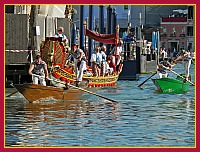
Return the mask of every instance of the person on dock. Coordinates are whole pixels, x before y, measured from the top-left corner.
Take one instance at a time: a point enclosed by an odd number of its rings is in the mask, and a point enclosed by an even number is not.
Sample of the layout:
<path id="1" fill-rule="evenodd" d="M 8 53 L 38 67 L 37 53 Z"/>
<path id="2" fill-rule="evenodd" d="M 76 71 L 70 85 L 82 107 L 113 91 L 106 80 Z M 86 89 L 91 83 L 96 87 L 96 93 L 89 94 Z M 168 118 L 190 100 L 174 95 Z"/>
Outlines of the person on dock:
<path id="1" fill-rule="evenodd" d="M 33 84 L 38 84 L 38 81 L 40 81 L 40 84 L 44 86 L 46 86 L 46 82 L 45 77 L 48 80 L 49 79 L 48 74 L 47 64 L 43 61 L 40 55 L 36 55 L 36 60 L 31 63 L 29 69 L 28 73 L 30 74 L 28 75 L 32 75 Z"/>
<path id="2" fill-rule="evenodd" d="M 168 73 L 167 73 L 166 69 L 172 70 L 172 65 L 169 63 L 168 58 L 164 58 L 164 60 L 160 62 L 157 66 L 157 71 L 159 78 L 164 78 L 168 77 Z"/>
<path id="3" fill-rule="evenodd" d="M 175 59 L 174 60 L 176 64 L 176 61 L 182 60 L 183 66 L 185 70 L 185 78 L 188 82 L 190 76 L 190 72 L 189 71 L 191 64 L 192 58 L 190 54 L 190 53 L 189 49 L 188 51 L 186 51 L 182 49 L 180 55 Z"/>
<path id="4" fill-rule="evenodd" d="M 59 27 L 56 34 L 55 35 L 56 38 L 62 38 L 62 43 L 61 43 L 63 46 L 66 52 L 70 51 L 71 48 L 69 46 L 69 42 L 65 34 L 64 33 L 64 28 L 63 27 Z"/>
<path id="5" fill-rule="evenodd" d="M 59 27 L 57 30 L 57 33 L 55 35 L 56 38 L 62 38 L 62 42 L 65 42 L 63 43 L 68 44 L 68 40 L 65 34 L 64 33 L 64 28 L 63 27 Z"/>
<path id="6" fill-rule="evenodd" d="M 76 75 L 76 85 L 78 86 L 79 84 L 82 80 L 84 70 L 86 70 L 86 58 L 85 54 L 82 49 L 78 48 L 78 45 L 76 44 L 72 44 L 72 52 L 71 54 L 74 59 L 74 67 Z"/>

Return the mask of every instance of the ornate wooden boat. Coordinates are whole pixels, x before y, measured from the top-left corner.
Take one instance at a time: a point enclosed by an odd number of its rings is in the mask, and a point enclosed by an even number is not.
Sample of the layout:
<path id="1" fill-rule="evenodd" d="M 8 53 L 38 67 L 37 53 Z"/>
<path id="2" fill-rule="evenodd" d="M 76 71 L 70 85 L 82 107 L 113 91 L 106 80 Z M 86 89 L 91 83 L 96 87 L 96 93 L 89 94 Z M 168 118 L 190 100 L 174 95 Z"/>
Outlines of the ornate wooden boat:
<path id="1" fill-rule="evenodd" d="M 67 62 L 70 63 L 66 66 L 64 66 L 64 63 L 66 58 L 68 54 L 66 50 L 70 48 L 66 48 L 62 41 L 61 40 L 57 38 L 51 37 L 47 37 L 44 42 L 42 47 L 41 48 L 41 54 L 43 59 L 47 64 L 48 62 L 48 67 L 50 68 L 50 72 L 53 77 L 62 81 L 69 83 L 74 83 L 76 80 L 76 76 L 73 69 L 74 66 L 73 63 Z M 83 76 L 83 81 L 87 81 L 88 83 L 88 87 L 97 87 L 114 86 L 116 83 L 118 79 L 119 75 L 119 73 L 114 75 L 102 76 L 97 77 L 93 76 L 91 71 L 92 71 L 91 67 L 87 66 L 87 69 Z"/>
<path id="2" fill-rule="evenodd" d="M 152 79 L 152 80 L 157 88 L 159 88 L 157 89 L 163 93 L 170 93 L 179 94 L 187 92 L 190 84 L 191 83 L 183 81 L 183 79 L 173 78 L 161 78 L 159 79 Z"/>
<path id="3" fill-rule="evenodd" d="M 70 89 L 59 88 L 51 86 L 45 86 L 33 84 L 29 84 L 27 83 L 25 84 L 15 84 L 14 87 L 30 102 L 32 102 L 42 100 L 52 100 L 50 99 L 62 100 L 66 101 L 67 100 L 78 100 L 80 99 L 82 94 L 83 94 L 83 91 L 75 89 L 68 88 Z"/>
<path id="4" fill-rule="evenodd" d="M 88 76 L 85 74 L 83 76 L 83 81 L 87 81 L 88 83 L 88 87 L 98 87 L 113 86 L 115 85 L 118 79 L 118 75 L 113 75 L 104 77 L 102 76 L 98 77 Z M 60 79 L 62 81 L 66 81 L 67 83 L 71 82 L 69 83 L 74 83 L 76 80 L 76 76 L 74 72 L 67 70 L 69 69 L 62 68 L 58 66 L 54 66 L 53 68 L 52 66 L 52 70 L 51 72 L 53 77 L 57 79 Z"/>

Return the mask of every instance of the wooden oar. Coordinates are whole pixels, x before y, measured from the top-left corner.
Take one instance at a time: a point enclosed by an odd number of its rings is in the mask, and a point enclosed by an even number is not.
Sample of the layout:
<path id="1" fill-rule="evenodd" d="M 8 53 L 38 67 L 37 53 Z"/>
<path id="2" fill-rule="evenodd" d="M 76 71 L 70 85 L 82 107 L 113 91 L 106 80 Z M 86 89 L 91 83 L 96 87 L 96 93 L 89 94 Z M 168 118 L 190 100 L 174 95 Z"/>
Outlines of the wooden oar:
<path id="1" fill-rule="evenodd" d="M 98 94 L 84 89 L 79 87 L 73 86 L 75 85 L 67 84 L 69 86 L 73 88 L 75 88 L 79 90 L 83 91 L 96 96 L 103 98 L 114 103 L 118 103 L 118 102 L 114 100 L 103 96 Z M 56 83 L 60 83 L 66 85 L 66 83 L 64 83 L 64 82 L 53 79 L 49 79 L 47 80 L 58 82 Z M 44 76 L 40 76 L 35 74 L 31 74 L 40 78 L 44 78 Z"/>
<path id="2" fill-rule="evenodd" d="M 150 78 L 154 76 L 157 72 L 154 73 L 144 81 L 140 84 L 137 86 L 140 87 L 150 79 Z"/>
<path id="3" fill-rule="evenodd" d="M 6 96 L 7 97 L 9 97 L 17 93 L 19 91 L 17 90 L 13 92 Z M 13 83 L 11 83 L 10 86 L 14 87 Z"/>
<path id="4" fill-rule="evenodd" d="M 96 96 L 103 98 L 114 103 L 118 103 L 118 102 L 112 99 L 105 97 L 101 95 L 87 90 L 79 87 L 73 86 L 75 85 L 67 84 L 69 86 L 76 89 L 83 91 Z M 49 80 L 54 81 L 58 83 L 65 84 L 65 83 L 61 81 L 61 82 L 53 79 L 49 79 Z"/>
<path id="5" fill-rule="evenodd" d="M 41 76 L 36 74 L 32 74 L 32 76 L 35 76 L 40 78 L 43 79 L 45 78 L 45 76 Z"/>
<path id="6" fill-rule="evenodd" d="M 169 69 L 168 70 L 180 77 L 184 80 L 185 80 L 194 86 L 195 84 L 190 81 L 191 80 L 186 80 L 185 78 L 174 71 Z"/>
<path id="7" fill-rule="evenodd" d="M 17 93 L 19 91 L 15 91 L 6 96 L 7 97 L 9 97 Z"/>

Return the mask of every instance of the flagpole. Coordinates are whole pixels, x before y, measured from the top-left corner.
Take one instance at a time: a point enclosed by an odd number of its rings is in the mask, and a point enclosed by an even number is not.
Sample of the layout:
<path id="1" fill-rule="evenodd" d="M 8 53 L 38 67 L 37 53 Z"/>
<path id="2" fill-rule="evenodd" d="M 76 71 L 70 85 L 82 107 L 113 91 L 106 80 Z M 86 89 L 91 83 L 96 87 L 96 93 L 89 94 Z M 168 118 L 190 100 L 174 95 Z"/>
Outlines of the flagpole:
<path id="1" fill-rule="evenodd" d="M 84 27 L 84 34 L 85 44 L 84 51 L 86 55 L 86 30 L 87 26 L 87 22 L 86 19 L 83 23 Z"/>

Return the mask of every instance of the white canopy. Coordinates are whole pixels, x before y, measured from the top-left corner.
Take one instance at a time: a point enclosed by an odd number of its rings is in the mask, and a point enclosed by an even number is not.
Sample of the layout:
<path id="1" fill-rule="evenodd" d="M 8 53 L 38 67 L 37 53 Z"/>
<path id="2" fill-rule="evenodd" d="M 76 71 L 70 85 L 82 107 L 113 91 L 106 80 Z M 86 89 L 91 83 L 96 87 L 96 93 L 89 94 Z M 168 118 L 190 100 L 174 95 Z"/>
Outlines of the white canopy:
<path id="1" fill-rule="evenodd" d="M 40 14 L 47 16 L 56 17 L 65 18 L 65 7 L 67 6 L 63 5 L 40 5 L 39 15 Z"/>

